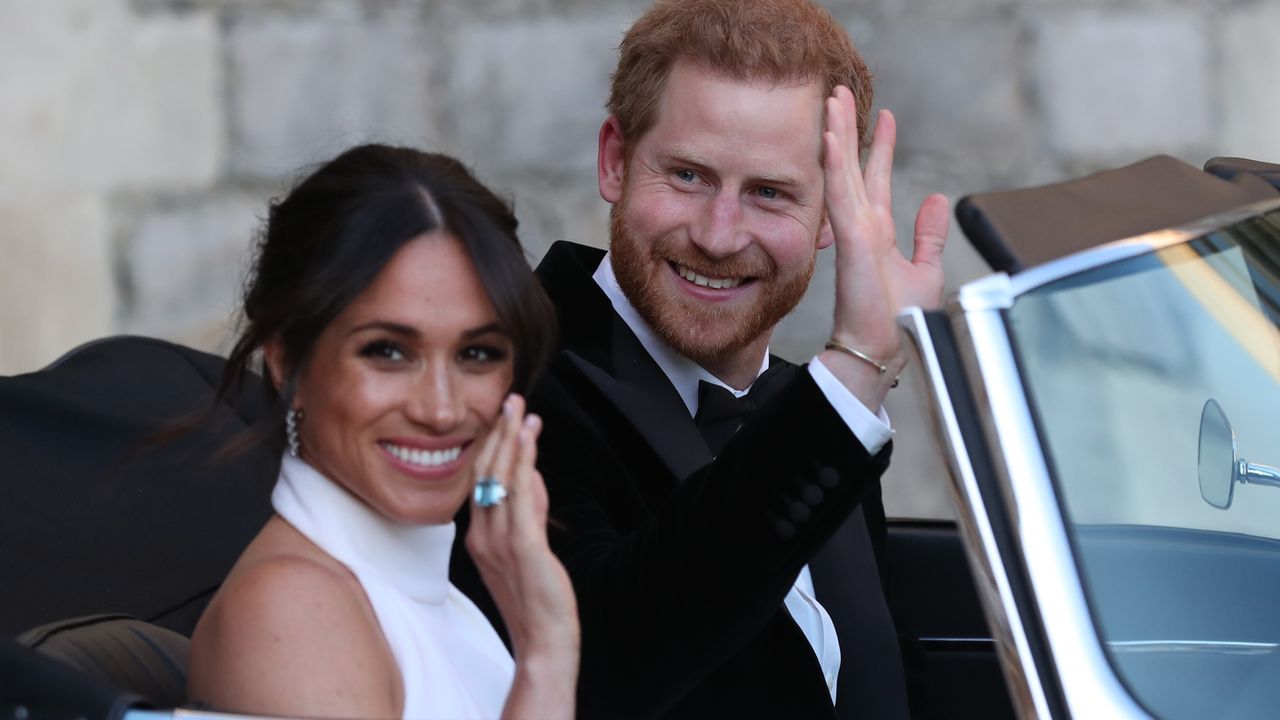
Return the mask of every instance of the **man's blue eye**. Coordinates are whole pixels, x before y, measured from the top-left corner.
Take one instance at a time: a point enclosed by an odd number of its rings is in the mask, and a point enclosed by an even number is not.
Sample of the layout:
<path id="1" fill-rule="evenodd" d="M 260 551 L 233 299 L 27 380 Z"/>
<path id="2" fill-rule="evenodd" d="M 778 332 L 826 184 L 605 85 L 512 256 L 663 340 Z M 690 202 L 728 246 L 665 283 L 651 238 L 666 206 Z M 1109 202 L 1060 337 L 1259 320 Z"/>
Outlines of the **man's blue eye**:
<path id="1" fill-rule="evenodd" d="M 778 191 L 774 188 L 768 187 L 760 187 L 757 194 L 766 199 L 776 199 L 779 195 Z"/>
<path id="2" fill-rule="evenodd" d="M 681 180 L 687 182 L 693 182 L 697 176 L 692 170 L 684 169 L 676 171 L 676 176 Z"/>

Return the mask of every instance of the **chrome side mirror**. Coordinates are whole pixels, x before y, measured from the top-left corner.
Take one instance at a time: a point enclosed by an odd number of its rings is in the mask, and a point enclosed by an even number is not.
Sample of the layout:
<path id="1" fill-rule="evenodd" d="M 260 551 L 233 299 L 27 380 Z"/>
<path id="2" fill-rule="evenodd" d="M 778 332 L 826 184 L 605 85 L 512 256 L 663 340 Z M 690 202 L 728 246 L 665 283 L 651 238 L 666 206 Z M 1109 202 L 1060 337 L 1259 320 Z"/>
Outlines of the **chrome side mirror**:
<path id="1" fill-rule="evenodd" d="M 1220 509 L 1228 509 L 1233 501 L 1234 487 L 1237 483 L 1265 485 L 1280 487 L 1280 470 L 1270 466 L 1251 463 L 1240 457 L 1234 431 L 1225 413 L 1215 399 L 1209 399 L 1203 407 L 1200 424 L 1198 458 L 1198 475 L 1201 497 L 1209 504 Z"/>

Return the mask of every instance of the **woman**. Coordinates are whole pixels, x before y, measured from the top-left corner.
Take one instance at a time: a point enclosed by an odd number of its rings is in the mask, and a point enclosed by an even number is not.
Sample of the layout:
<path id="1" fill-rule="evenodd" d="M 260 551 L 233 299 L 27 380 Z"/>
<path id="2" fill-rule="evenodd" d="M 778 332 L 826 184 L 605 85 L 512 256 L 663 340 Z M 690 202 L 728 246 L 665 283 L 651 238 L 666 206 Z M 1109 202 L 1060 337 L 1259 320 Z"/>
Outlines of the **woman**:
<path id="1" fill-rule="evenodd" d="M 353 149 L 323 166 L 272 207 L 244 301 L 245 327 L 229 358 L 224 389 L 243 378 L 258 349 L 276 391 L 280 423 L 272 432 L 286 453 L 272 499 L 276 512 L 238 561 L 196 628 L 191 644 L 189 689 L 191 700 L 237 712 L 314 717 L 572 717 L 578 653 L 576 608 L 567 575 L 546 545 L 546 491 L 534 467 L 539 419 L 525 413 L 520 396 L 545 362 L 553 328 L 553 312 L 521 253 L 511 211 L 452 158 L 371 144 Z M 447 580 L 454 514 L 473 496 L 467 544 L 511 634 L 514 661 L 481 612 Z"/>

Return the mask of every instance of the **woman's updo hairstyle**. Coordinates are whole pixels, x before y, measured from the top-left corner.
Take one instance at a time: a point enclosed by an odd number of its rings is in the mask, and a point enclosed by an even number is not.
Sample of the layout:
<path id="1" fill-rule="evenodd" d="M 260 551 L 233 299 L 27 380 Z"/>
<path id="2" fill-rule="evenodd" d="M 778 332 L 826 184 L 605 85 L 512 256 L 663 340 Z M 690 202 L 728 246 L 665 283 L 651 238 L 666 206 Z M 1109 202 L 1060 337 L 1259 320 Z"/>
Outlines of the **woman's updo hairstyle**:
<path id="1" fill-rule="evenodd" d="M 286 414 L 298 372 L 308 361 L 319 336 L 330 323 L 371 284 L 400 248 L 419 236 L 444 230 L 462 242 L 502 325 L 514 345 L 514 390 L 525 393 L 547 362 L 554 343 L 555 315 L 550 302 L 532 273 L 516 235 L 517 221 L 509 206 L 478 181 L 453 157 L 406 148 L 371 144 L 351 148 L 306 177 L 282 200 L 273 201 L 257 244 L 255 261 L 245 286 L 240 332 L 229 357 L 218 395 L 223 395 L 247 376 L 254 353 L 269 340 L 278 336 L 289 375 L 280 391 L 265 382 L 275 408 L 276 428 Z"/>

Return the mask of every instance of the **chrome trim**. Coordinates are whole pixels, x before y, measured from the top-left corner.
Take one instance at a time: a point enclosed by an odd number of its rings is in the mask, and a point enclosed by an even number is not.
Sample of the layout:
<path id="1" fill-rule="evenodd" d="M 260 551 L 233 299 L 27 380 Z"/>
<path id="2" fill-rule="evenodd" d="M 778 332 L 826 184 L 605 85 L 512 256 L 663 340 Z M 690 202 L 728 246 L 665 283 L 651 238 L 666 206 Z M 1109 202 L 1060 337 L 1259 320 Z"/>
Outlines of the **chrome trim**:
<path id="1" fill-rule="evenodd" d="M 1096 633 L 1079 578 L 1063 520 L 1001 313 L 993 309 L 953 315 L 951 319 L 969 382 L 979 406 L 986 437 L 992 455 L 994 472 L 1022 554 L 1018 559 L 1029 581 L 1069 715 L 1078 718 L 1146 718 L 1150 717 L 1127 692 L 1112 671 Z"/>
<path id="2" fill-rule="evenodd" d="M 1107 644 L 1111 651 L 1118 654 L 1143 653 L 1207 653 L 1237 655 L 1268 655 L 1280 647 L 1280 643 L 1261 642 L 1204 640 L 1141 640 L 1139 641 L 1108 641 Z"/>
<path id="3" fill-rule="evenodd" d="M 1009 276 L 1003 272 L 998 272 L 966 284 L 959 288 L 946 307 L 949 315 L 958 309 L 965 311 L 978 311 L 1008 309 L 1013 306 L 1014 296 Z"/>
<path id="4" fill-rule="evenodd" d="M 1041 286 L 1078 273 L 1188 241 L 1218 230 L 1252 216 L 1280 209 L 1280 199 L 1261 201 L 1169 229 L 1150 232 L 1101 244 L 1027 269 L 1009 278 L 1011 296 L 1015 297 Z M 962 296 L 969 287 L 979 285 L 991 278 L 1005 273 L 998 273 L 967 284 L 957 292 Z M 985 308 L 965 306 L 967 310 L 979 310 Z"/>
<path id="5" fill-rule="evenodd" d="M 1246 461 L 1243 458 L 1239 460 L 1240 468 L 1239 476 L 1244 484 L 1260 485 L 1274 487 L 1280 487 L 1280 469 L 1267 465 L 1258 464 Z"/>
<path id="6" fill-rule="evenodd" d="M 1010 691 L 1012 703 L 1020 718 L 1051 718 L 1048 705 L 1007 575 L 951 400 L 922 310 L 912 306 L 899 315 L 898 324 L 906 332 L 919 362 L 925 384 L 934 399 L 931 416 L 935 424 L 935 435 L 945 447 L 949 473 L 948 489 L 958 510 L 958 529 L 983 610 L 996 642 L 996 651 Z"/>

